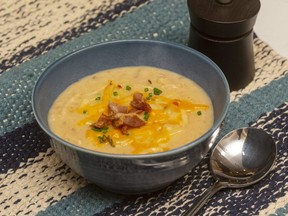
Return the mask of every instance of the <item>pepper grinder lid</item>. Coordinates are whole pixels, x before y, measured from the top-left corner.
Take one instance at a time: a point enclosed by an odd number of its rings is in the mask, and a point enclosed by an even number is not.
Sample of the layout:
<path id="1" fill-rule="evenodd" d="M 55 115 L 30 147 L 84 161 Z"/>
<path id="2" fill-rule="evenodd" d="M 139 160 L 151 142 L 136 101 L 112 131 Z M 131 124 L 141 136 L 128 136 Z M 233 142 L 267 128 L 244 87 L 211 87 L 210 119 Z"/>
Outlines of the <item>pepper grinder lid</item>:
<path id="1" fill-rule="evenodd" d="M 233 38 L 238 37 L 252 30 L 255 23 L 257 15 L 260 9 L 260 0 L 188 0 L 188 5 L 190 16 L 190 21 L 192 26 L 197 30 L 203 34 L 214 37 L 219 38 Z"/>

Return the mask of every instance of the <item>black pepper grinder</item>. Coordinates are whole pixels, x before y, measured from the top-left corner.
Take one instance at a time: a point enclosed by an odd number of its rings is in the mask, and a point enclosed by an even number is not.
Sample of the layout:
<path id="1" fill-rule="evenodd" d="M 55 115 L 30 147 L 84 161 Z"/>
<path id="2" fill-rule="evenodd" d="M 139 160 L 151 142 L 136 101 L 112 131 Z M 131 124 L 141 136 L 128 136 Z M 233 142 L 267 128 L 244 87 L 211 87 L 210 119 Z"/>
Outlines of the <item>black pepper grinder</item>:
<path id="1" fill-rule="evenodd" d="M 190 25 L 189 46 L 203 53 L 213 60 L 223 71 L 228 81 L 231 91 L 240 89 L 246 86 L 253 79 L 255 72 L 253 45 L 253 27 L 256 21 L 257 15 L 260 9 L 260 0 L 187 0 L 190 17 Z"/>

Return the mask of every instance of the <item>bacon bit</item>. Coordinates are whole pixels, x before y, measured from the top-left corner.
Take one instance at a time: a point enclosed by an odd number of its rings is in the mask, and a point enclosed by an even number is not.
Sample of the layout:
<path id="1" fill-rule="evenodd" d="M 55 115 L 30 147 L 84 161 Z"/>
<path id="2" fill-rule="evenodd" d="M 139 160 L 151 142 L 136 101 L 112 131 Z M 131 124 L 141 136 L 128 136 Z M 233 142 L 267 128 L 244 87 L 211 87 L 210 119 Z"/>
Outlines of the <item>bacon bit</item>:
<path id="1" fill-rule="evenodd" d="M 137 128 L 141 127 L 145 125 L 145 122 L 136 115 L 134 114 L 132 115 L 124 116 L 124 117 L 123 121 L 124 125 L 129 126 L 127 127 Z"/>
<path id="2" fill-rule="evenodd" d="M 109 102 L 108 107 L 108 113 L 110 116 L 118 113 L 127 113 L 128 111 L 128 107 L 126 106 L 122 106 L 112 102 Z"/>
<path id="3" fill-rule="evenodd" d="M 129 111 L 127 106 L 122 106 L 110 101 L 108 105 L 108 115 L 102 114 L 98 120 L 98 121 L 92 124 L 91 123 L 91 127 L 98 128 L 106 128 L 111 125 L 115 128 L 120 130 L 122 134 L 127 134 L 127 131 L 131 128 L 138 128 L 143 126 L 147 123 L 145 121 L 141 119 L 138 115 L 144 111 L 148 113 L 151 109 L 150 105 L 147 103 L 142 93 L 134 93 L 133 97 L 133 101 L 131 101 L 132 110 L 131 108 Z"/>
<path id="4" fill-rule="evenodd" d="M 141 127 L 145 125 L 145 122 L 141 119 L 134 113 L 130 114 L 132 113 L 127 114 L 119 113 L 113 116 L 112 125 L 115 128 L 120 129 L 123 134 L 127 134 L 127 130 L 131 128 L 137 128 Z"/>
<path id="5" fill-rule="evenodd" d="M 121 130 L 121 132 L 126 131 L 126 133 L 129 128 L 137 128 L 141 127 L 145 125 L 145 122 L 141 119 L 135 114 L 124 114 L 118 113 L 120 114 L 115 115 L 113 120 L 112 123 L 113 127 Z M 122 129 L 123 127 L 123 131 Z"/>
<path id="6" fill-rule="evenodd" d="M 97 122 L 91 124 L 91 127 L 100 128 L 105 128 L 109 126 L 111 123 L 111 119 L 112 121 L 111 117 L 106 115 L 102 113 Z"/>
<path id="7" fill-rule="evenodd" d="M 138 93 L 134 93 L 133 98 L 133 99 L 130 104 L 133 108 L 140 110 L 147 111 L 145 112 L 149 112 L 151 111 L 151 107 L 146 101 L 143 95 L 144 94 Z"/>
<path id="8" fill-rule="evenodd" d="M 123 87 L 119 84 L 116 86 L 121 89 Z"/>
<path id="9" fill-rule="evenodd" d="M 128 113 L 131 113 L 140 114 L 144 111 L 143 110 L 139 110 L 135 108 L 131 107 L 133 108 L 129 110 Z"/>
<path id="10" fill-rule="evenodd" d="M 123 125 L 120 129 L 121 133 L 124 134 L 128 135 L 128 133 L 129 127 L 125 125 Z"/>
<path id="11" fill-rule="evenodd" d="M 172 103 L 177 106 L 179 106 L 179 102 L 177 101 L 173 101 Z"/>

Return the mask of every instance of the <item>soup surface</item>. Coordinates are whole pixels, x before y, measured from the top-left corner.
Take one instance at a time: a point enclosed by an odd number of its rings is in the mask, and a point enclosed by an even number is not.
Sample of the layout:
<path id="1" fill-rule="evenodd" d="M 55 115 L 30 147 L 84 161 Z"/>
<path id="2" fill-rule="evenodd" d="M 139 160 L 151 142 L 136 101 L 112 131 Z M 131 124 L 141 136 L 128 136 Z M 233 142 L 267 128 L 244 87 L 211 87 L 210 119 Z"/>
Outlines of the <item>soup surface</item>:
<path id="1" fill-rule="evenodd" d="M 145 154 L 166 151 L 186 144 L 198 138 L 206 132 L 213 125 L 213 109 L 211 101 L 209 97 L 203 89 L 194 82 L 176 73 L 153 67 L 140 66 L 138 67 L 125 67 L 112 69 L 95 73 L 80 80 L 74 83 L 61 93 L 55 101 L 50 109 L 48 119 L 51 130 L 61 138 L 71 143 L 85 148 L 102 152 L 118 154 Z"/>

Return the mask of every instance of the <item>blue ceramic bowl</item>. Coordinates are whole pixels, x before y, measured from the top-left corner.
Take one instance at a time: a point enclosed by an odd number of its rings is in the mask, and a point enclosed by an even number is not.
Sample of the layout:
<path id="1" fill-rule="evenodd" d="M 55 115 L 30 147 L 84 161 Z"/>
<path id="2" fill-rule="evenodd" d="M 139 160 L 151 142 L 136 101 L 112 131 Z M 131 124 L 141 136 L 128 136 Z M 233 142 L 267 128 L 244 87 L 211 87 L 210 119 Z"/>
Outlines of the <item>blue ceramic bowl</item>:
<path id="1" fill-rule="evenodd" d="M 36 119 L 41 127 L 51 138 L 51 145 L 64 162 L 80 175 L 101 187 L 110 191 L 127 194 L 135 194 L 151 192 L 162 188 L 168 185 L 188 172 L 199 163 L 202 158 L 206 155 L 216 137 L 220 126 L 226 114 L 229 103 L 229 89 L 228 84 L 222 72 L 217 65 L 204 55 L 188 47 L 164 42 L 143 40 L 127 40 L 106 43 L 93 46 L 74 52 L 60 59 L 47 68 L 39 78 L 34 88 L 32 98 L 33 109 Z M 85 149 L 68 142 L 55 135 L 49 128 L 47 118 L 49 109 L 56 98 L 66 87 L 80 79 L 95 72 L 117 67 L 130 66 L 141 66 L 141 65 L 157 67 L 170 70 L 180 74 L 193 80 L 205 89 L 212 100 L 215 120 L 213 125 L 209 131 L 195 141 L 178 148 L 165 152 L 152 154 L 138 155 L 119 155 L 103 153 Z"/>

